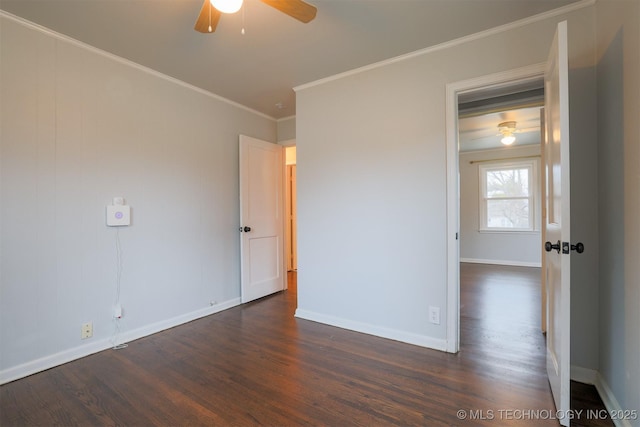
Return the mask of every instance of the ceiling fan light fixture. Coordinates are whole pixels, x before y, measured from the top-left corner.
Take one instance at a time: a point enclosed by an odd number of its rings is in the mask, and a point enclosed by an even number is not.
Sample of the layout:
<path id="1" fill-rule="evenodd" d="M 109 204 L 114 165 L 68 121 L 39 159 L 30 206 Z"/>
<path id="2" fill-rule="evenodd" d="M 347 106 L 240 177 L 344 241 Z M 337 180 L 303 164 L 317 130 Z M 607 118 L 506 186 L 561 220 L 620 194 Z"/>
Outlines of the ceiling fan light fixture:
<path id="1" fill-rule="evenodd" d="M 516 121 L 506 121 L 508 122 L 503 122 L 498 125 L 498 130 L 502 136 L 501 143 L 508 146 L 514 143 L 517 138 L 513 135 L 516 130 Z"/>
<path id="2" fill-rule="evenodd" d="M 211 5 L 221 12 L 230 14 L 238 12 L 242 6 L 244 0 L 210 0 Z"/>
<path id="3" fill-rule="evenodd" d="M 510 145 L 514 143 L 516 139 L 515 136 L 511 135 L 507 136 L 505 136 L 501 139 L 501 143 L 505 145 Z"/>

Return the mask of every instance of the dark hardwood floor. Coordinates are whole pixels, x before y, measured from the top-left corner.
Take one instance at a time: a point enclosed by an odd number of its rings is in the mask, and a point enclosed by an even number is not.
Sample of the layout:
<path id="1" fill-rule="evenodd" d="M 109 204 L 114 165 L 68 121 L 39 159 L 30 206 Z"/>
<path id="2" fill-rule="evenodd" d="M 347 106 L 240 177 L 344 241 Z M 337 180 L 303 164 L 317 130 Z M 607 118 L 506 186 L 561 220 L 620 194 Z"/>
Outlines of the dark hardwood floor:
<path id="1" fill-rule="evenodd" d="M 557 425 L 554 407 L 545 373 L 544 338 L 539 329 L 539 292 L 535 282 L 540 270 L 465 264 L 461 265 L 461 351 L 454 355 L 293 318 L 296 302 L 295 274 L 288 290 L 130 343 L 127 349 L 106 351 L 0 386 L 0 422 L 1 426 L 98 425 L 145 426 L 149 425 L 282 426 L 315 425 L 338 426 L 356 425 L 371 426 L 403 425 L 438 426 Z"/>

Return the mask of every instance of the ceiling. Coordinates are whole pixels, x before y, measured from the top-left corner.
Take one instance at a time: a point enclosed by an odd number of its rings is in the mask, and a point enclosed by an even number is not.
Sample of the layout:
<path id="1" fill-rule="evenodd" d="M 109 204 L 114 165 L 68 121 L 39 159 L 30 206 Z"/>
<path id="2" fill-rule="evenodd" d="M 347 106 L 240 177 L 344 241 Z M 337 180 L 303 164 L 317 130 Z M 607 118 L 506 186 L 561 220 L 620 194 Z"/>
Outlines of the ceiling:
<path id="1" fill-rule="evenodd" d="M 459 151 L 462 152 L 502 148 L 509 148 L 526 145 L 539 145 L 541 141 L 541 110 L 544 105 L 544 82 L 541 76 L 509 84 L 478 89 L 458 95 L 458 121 Z M 500 123 L 515 121 L 515 142 L 508 147 L 504 146 L 501 142 L 502 136 L 499 130 Z"/>
<path id="2" fill-rule="evenodd" d="M 201 34 L 192 29 L 202 6 L 202 0 L 0 0 L 0 9 L 83 42 L 211 92 L 277 119 L 295 115 L 295 96 L 293 87 L 485 30 L 568 4 L 577 0 L 306 0 L 318 8 L 316 19 L 307 24 L 301 23 L 256 0 L 245 0 L 244 10 L 234 15 L 223 15 L 214 34 Z M 242 36 L 243 19 L 246 32 Z"/>
<path id="3" fill-rule="evenodd" d="M 510 147 L 526 145 L 541 144 L 540 115 L 541 106 L 532 107 L 515 109 L 462 118 L 460 118 L 458 123 L 459 137 L 459 151 L 461 152 L 502 148 L 505 146 L 499 141 L 502 137 L 498 131 L 498 124 L 507 121 L 516 121 L 516 140 Z"/>

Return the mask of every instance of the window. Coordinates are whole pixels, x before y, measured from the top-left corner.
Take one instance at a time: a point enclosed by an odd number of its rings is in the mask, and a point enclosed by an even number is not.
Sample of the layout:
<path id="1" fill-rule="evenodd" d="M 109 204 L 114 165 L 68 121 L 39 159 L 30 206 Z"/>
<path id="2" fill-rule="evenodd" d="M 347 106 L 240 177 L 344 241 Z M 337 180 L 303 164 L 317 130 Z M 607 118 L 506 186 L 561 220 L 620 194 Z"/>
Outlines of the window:
<path id="1" fill-rule="evenodd" d="M 535 160 L 528 161 L 483 165 L 479 166 L 480 180 L 480 230 L 501 231 L 535 231 L 535 204 L 537 165 Z"/>

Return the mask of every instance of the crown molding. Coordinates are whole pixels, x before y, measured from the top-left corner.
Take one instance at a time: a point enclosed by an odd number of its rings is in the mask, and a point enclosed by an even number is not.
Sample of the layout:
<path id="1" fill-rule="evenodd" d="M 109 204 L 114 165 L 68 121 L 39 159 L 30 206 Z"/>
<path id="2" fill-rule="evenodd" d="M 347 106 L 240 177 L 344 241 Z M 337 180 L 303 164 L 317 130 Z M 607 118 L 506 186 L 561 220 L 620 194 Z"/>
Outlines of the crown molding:
<path id="1" fill-rule="evenodd" d="M 354 75 L 417 57 L 464 44 L 497 34 L 515 29 L 584 8 L 595 5 L 596 0 L 581 0 L 574 3 L 509 23 L 473 34 L 455 39 L 439 44 L 402 55 L 351 70 L 318 80 L 297 86 L 293 88 L 296 92 Z"/>

